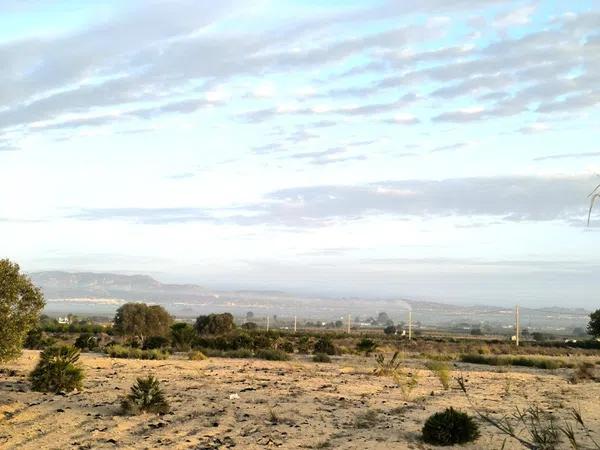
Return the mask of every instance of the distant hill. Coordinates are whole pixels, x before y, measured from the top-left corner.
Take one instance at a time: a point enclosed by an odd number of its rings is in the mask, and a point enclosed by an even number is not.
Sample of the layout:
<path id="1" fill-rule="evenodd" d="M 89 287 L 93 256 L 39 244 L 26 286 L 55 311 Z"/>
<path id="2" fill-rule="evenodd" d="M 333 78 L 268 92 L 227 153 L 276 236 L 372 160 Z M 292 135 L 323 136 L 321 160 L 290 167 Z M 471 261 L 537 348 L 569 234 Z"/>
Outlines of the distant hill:
<path id="1" fill-rule="evenodd" d="M 231 312 L 238 315 L 244 315 L 251 310 L 256 316 L 277 315 L 284 317 L 298 316 L 323 320 L 345 319 L 349 313 L 354 317 L 373 317 L 385 310 L 394 321 L 406 321 L 408 311 L 413 310 L 413 320 L 429 324 L 468 322 L 472 323 L 489 322 L 512 324 L 514 304 L 502 307 L 481 305 L 467 306 L 436 302 L 401 299 L 330 298 L 297 296 L 279 291 L 232 290 L 228 291 L 210 289 L 196 284 L 165 284 L 147 275 L 127 275 L 108 273 L 73 273 L 58 271 L 29 273 L 33 282 L 42 289 L 48 302 L 45 311 L 53 313 L 112 314 L 119 305 L 129 301 L 141 301 L 160 304 L 176 315 L 193 317 L 207 312 Z M 550 329 L 565 327 L 586 326 L 588 311 L 558 307 L 547 307 L 539 309 L 521 308 L 522 326 L 543 326 Z"/>

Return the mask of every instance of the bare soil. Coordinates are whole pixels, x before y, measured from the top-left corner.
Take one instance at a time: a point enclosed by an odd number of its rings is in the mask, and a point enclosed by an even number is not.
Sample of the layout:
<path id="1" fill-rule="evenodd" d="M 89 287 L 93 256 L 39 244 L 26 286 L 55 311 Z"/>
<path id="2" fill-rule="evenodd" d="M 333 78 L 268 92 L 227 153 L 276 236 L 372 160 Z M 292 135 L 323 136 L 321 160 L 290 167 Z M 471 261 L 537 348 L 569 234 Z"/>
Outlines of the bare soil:
<path id="1" fill-rule="evenodd" d="M 600 434 L 600 384 L 592 381 L 576 384 L 567 381 L 571 370 L 502 369 L 464 364 L 456 364 L 450 389 L 445 391 L 436 376 L 424 367 L 422 361 L 407 361 L 404 370 L 418 375 L 418 386 L 407 395 L 391 378 L 373 376 L 374 359 L 354 356 L 338 357 L 330 364 L 313 363 L 308 357 L 296 356 L 291 362 L 212 358 L 203 362 L 174 357 L 165 361 L 149 361 L 114 359 L 91 353 L 83 354 L 81 360 L 86 372 L 84 391 L 59 395 L 31 392 L 27 376 L 38 360 L 38 351 L 25 351 L 20 359 L 4 367 L 0 373 L 0 449 L 152 449 L 156 448 L 183 449 L 237 448 L 244 449 L 280 448 L 391 449 L 423 449 L 434 448 L 421 442 L 420 431 L 428 416 L 449 406 L 469 412 L 473 411 L 454 378 L 462 371 L 474 404 L 497 417 L 514 412 L 515 405 L 521 408 L 536 404 L 561 421 L 568 416 L 568 407 L 579 407 L 590 428 Z M 119 412 L 119 397 L 127 394 L 136 377 L 154 374 L 160 380 L 173 411 L 166 415 L 121 416 Z M 460 447 L 466 449 L 501 449 L 504 439 L 495 429 L 480 421 L 481 437 L 473 443 Z M 508 439 L 504 449 L 520 448 L 514 440 Z"/>

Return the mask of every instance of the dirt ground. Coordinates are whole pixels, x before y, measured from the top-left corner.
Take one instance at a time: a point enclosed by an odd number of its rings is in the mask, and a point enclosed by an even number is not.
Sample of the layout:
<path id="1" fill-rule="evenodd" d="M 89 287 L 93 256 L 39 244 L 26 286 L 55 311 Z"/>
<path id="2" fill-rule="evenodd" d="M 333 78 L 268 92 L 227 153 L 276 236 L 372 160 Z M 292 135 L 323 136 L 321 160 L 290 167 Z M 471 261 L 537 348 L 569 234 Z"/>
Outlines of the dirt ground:
<path id="1" fill-rule="evenodd" d="M 150 361 L 114 359 L 91 353 L 83 354 L 81 360 L 86 372 L 83 391 L 64 395 L 44 394 L 30 391 L 27 375 L 38 359 L 38 351 L 25 351 L 21 358 L 5 367 L 0 375 L 0 449 L 143 449 L 166 448 L 170 449 L 259 448 L 419 449 L 434 448 L 420 441 L 420 432 L 426 417 L 449 406 L 469 412 L 473 411 L 453 378 L 450 390 L 443 390 L 439 380 L 418 361 L 406 361 L 406 370 L 418 374 L 418 385 L 407 397 L 391 378 L 373 376 L 374 359 L 354 356 L 339 357 L 331 364 L 315 364 L 306 357 L 297 357 L 289 362 L 274 362 L 250 359 L 229 359 L 213 358 L 203 361 L 190 361 L 174 357 L 166 361 Z M 570 369 L 551 371 L 511 368 L 509 372 L 490 367 L 458 364 L 452 375 L 464 374 L 473 404 L 497 416 L 514 413 L 514 406 L 525 407 L 536 404 L 559 419 L 568 417 L 568 407 L 579 407 L 590 428 L 600 434 L 600 383 L 590 382 L 571 384 L 568 380 Z M 119 416 L 119 397 L 125 395 L 136 378 L 151 373 L 159 379 L 171 404 L 173 412 L 163 415 Z M 500 449 L 505 438 L 480 420 L 481 436 L 476 442 L 460 447 L 466 449 Z M 510 438 L 504 448 L 521 448 Z"/>

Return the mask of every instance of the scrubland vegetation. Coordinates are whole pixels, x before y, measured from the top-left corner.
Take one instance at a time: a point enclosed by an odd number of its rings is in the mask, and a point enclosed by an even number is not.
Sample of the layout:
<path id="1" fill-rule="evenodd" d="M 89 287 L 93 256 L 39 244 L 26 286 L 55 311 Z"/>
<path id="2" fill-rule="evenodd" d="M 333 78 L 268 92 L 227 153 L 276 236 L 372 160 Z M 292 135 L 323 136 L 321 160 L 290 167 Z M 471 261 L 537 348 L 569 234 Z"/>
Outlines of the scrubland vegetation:
<path id="1" fill-rule="evenodd" d="M 506 448 L 597 448 L 600 408 L 579 409 L 586 397 L 600 395 L 597 372 L 600 356 L 597 341 L 591 339 L 575 342 L 527 342 L 518 347 L 509 342 L 481 338 L 421 337 L 412 340 L 395 333 L 347 333 L 314 331 L 262 330 L 255 326 L 237 327 L 231 314 L 213 314 L 198 317 L 194 324 L 175 321 L 162 307 L 128 303 L 119 308 L 112 324 L 94 324 L 73 318 L 74 324 L 58 327 L 46 316 L 36 323 L 29 316 L 24 319 L 28 325 L 2 342 L 5 367 L 0 368 L 0 374 L 10 381 L 0 385 L 4 398 L 0 403 L 10 433 L 0 433 L 0 445 L 11 446 L 20 439 L 17 424 L 23 395 L 30 406 L 46 404 L 35 392 L 59 393 L 65 397 L 62 412 L 69 408 L 69 392 L 78 392 L 81 398 L 94 398 L 113 389 L 124 390 L 123 382 L 135 375 L 128 394 L 76 408 L 89 417 L 103 404 L 101 416 L 137 417 L 140 413 L 163 416 L 170 413 L 175 419 L 146 429 L 143 433 L 175 423 L 183 423 L 208 414 L 224 414 L 228 402 L 244 401 L 255 408 L 264 404 L 265 415 L 252 420 L 250 412 L 230 419 L 242 423 L 235 439 L 250 446 L 251 430 L 243 425 L 248 420 L 274 427 L 296 427 L 299 408 L 303 408 L 305 426 L 324 427 L 323 422 L 312 422 L 311 407 L 321 411 L 350 411 L 347 421 L 330 427 L 341 427 L 342 432 L 329 432 L 328 439 L 302 445 L 309 448 L 340 447 L 357 438 L 361 441 L 351 448 L 376 448 L 380 441 L 391 445 L 400 433 L 407 442 L 438 445 L 466 444 L 489 448 L 488 443 L 500 443 Z M 186 389 L 197 389 L 192 397 L 203 405 L 191 411 L 178 400 Z M 39 305 L 34 290 L 27 291 L 27 280 L 14 275 L 14 267 L 6 265 L 25 292 L 31 292 L 32 314 Z M 273 432 L 254 441 L 259 446 L 272 442 L 287 446 L 279 430 L 275 440 Z M 209 374 L 216 369 L 230 379 L 227 392 L 210 390 L 224 381 Z M 411 416 L 420 428 L 403 435 L 402 418 Z M 30 352 L 13 368 L 9 366 L 23 346 L 42 352 Z M 593 313 L 588 331 L 597 336 L 600 315 Z M 495 399 L 492 413 L 480 391 L 482 385 Z M 124 367 L 129 376 L 113 386 Z M 377 435 L 388 429 L 397 430 L 384 439 Z M 141 415 L 138 424 L 151 423 L 152 419 Z M 260 372 L 272 374 L 255 384 Z M 216 401 L 223 410 L 211 410 L 211 403 Z M 545 385 L 542 397 L 532 393 Z M 251 394 L 265 388 L 268 395 Z M 206 427 L 219 428 L 218 419 Z M 214 437 L 221 443 L 232 436 Z M 556 407 L 567 413 L 556 416 Z M 281 392 L 278 383 L 288 388 Z M 277 405 L 288 404 L 286 411 Z"/>

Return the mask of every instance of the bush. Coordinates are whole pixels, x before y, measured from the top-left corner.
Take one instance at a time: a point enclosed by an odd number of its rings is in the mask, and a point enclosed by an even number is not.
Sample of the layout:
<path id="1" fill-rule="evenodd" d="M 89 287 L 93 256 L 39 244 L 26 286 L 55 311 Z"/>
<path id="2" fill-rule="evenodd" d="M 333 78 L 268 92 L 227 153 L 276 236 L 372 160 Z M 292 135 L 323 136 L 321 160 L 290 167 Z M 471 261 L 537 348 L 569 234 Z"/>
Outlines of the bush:
<path id="1" fill-rule="evenodd" d="M 231 350 L 227 351 L 206 348 L 201 351 L 208 357 L 234 358 L 241 358 L 243 359 L 252 358 L 254 355 L 252 351 L 248 349 Z"/>
<path id="2" fill-rule="evenodd" d="M 254 335 L 253 344 L 253 348 L 256 349 L 268 349 L 273 348 L 274 342 L 274 338 L 269 334 L 256 334 L 258 335 Z"/>
<path id="3" fill-rule="evenodd" d="M 30 349 L 41 350 L 54 345 L 57 341 L 51 337 L 45 337 L 43 331 L 37 327 L 30 330 L 27 335 L 24 342 L 24 348 Z"/>
<path id="4" fill-rule="evenodd" d="M 313 362 L 320 363 L 331 363 L 331 357 L 324 353 L 318 353 L 313 356 Z"/>
<path id="5" fill-rule="evenodd" d="M 171 341 L 174 348 L 178 351 L 189 351 L 194 341 L 196 333 L 193 327 L 189 324 L 180 322 L 175 324 L 171 326 Z"/>
<path id="6" fill-rule="evenodd" d="M 299 353 L 306 354 L 310 353 L 312 347 L 311 342 L 311 338 L 308 336 L 304 335 L 299 338 L 297 343 L 298 351 Z"/>
<path id="7" fill-rule="evenodd" d="M 151 336 L 144 341 L 143 350 L 161 349 L 166 348 L 170 346 L 170 340 L 163 336 Z"/>
<path id="8" fill-rule="evenodd" d="M 290 360 L 289 354 L 283 351 L 271 349 L 261 349 L 256 351 L 255 356 L 256 358 L 261 359 L 273 361 L 286 361 Z"/>
<path id="9" fill-rule="evenodd" d="M 389 325 L 384 328 L 383 331 L 386 335 L 393 335 L 397 333 L 397 327 L 394 325 Z"/>
<path id="10" fill-rule="evenodd" d="M 368 356 L 377 349 L 378 345 L 374 340 L 367 338 L 363 338 L 356 344 L 356 349 L 361 352 L 364 352 L 366 356 Z"/>
<path id="11" fill-rule="evenodd" d="M 203 352 L 199 351 L 190 351 L 188 354 L 188 359 L 194 361 L 199 361 L 208 359 L 208 358 Z"/>
<path id="12" fill-rule="evenodd" d="M 570 382 L 574 384 L 587 380 L 596 381 L 595 371 L 595 367 L 593 363 L 587 362 L 583 362 L 578 365 L 576 369 L 570 378 Z"/>
<path id="13" fill-rule="evenodd" d="M 424 442 L 431 444 L 444 446 L 457 444 L 461 444 L 473 441 L 479 436 L 478 424 L 468 414 L 457 411 L 450 407 L 443 412 L 439 412 L 432 415 L 428 418 L 423 427 L 422 432 Z"/>
<path id="14" fill-rule="evenodd" d="M 126 347 L 116 344 L 105 347 L 105 353 L 112 358 L 140 359 L 155 360 L 163 360 L 169 358 L 168 354 L 158 349 L 147 350 L 143 350 L 136 348 Z"/>
<path id="15" fill-rule="evenodd" d="M 121 400 L 121 408 L 123 413 L 128 414 L 137 414 L 144 412 L 159 414 L 165 414 L 169 412 L 169 405 L 160 387 L 160 382 L 153 376 L 151 375 L 146 378 L 137 378 L 136 383 L 132 386 L 130 394 Z"/>
<path id="16" fill-rule="evenodd" d="M 39 362 L 36 367 L 30 374 L 29 378 L 32 384 L 32 390 L 43 392 L 59 392 L 63 391 L 68 392 L 82 388 L 82 383 L 84 376 L 83 370 L 78 363 L 80 355 L 80 351 L 76 348 L 72 346 L 61 346 L 59 347 L 50 347 L 46 349 L 41 353 Z"/>
<path id="17" fill-rule="evenodd" d="M 74 346 L 82 350 L 93 350 L 98 348 L 98 341 L 97 337 L 92 334 L 88 333 L 81 333 L 75 341 Z"/>
<path id="18" fill-rule="evenodd" d="M 286 340 L 281 342 L 278 345 L 278 349 L 283 351 L 287 353 L 294 353 L 294 343 L 288 340 Z"/>
<path id="19" fill-rule="evenodd" d="M 328 355 L 333 355 L 337 354 L 337 349 L 329 337 L 322 337 L 316 341 L 315 345 L 313 350 L 315 354 L 318 353 L 324 353 Z"/>
<path id="20" fill-rule="evenodd" d="M 484 364 L 496 366 L 507 366 L 512 365 L 516 366 L 533 367 L 541 369 L 556 369 L 562 367 L 570 367 L 574 365 L 561 360 L 555 359 L 535 357 L 515 356 L 491 356 L 475 354 L 464 354 L 459 357 L 462 362 L 478 364 Z"/>
<path id="21" fill-rule="evenodd" d="M 252 331 L 252 330 L 256 330 L 258 327 L 256 323 L 252 322 L 247 322 L 240 326 L 245 330 Z"/>

